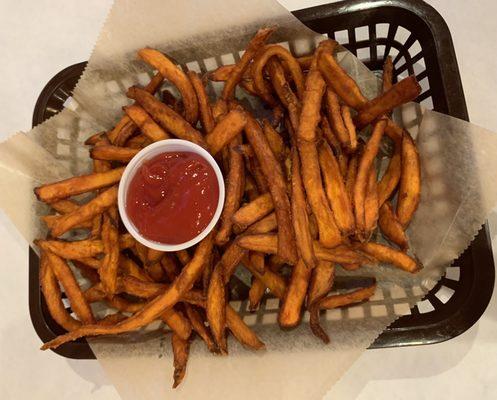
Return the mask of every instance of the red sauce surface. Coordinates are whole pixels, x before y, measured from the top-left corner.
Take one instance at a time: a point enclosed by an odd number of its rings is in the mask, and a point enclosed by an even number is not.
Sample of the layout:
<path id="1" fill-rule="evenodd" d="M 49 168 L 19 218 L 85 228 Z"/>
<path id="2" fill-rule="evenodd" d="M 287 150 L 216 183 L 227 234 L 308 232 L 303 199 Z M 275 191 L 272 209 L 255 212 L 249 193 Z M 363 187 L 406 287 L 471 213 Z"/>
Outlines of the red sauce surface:
<path id="1" fill-rule="evenodd" d="M 136 172 L 130 183 L 126 199 L 126 210 L 130 219 L 139 232 L 147 239 L 165 244 L 179 244 L 191 240 L 204 230 L 211 220 L 216 210 L 219 197 L 219 187 L 215 172 L 211 165 L 200 155 L 190 152 L 169 152 L 160 154 L 145 162 Z"/>

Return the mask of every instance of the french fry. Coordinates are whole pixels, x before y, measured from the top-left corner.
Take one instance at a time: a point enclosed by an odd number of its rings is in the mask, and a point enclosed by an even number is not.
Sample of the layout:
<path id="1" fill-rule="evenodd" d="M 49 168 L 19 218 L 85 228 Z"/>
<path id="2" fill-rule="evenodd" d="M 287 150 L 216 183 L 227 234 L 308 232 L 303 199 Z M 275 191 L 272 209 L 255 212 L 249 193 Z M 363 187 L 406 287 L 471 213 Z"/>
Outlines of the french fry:
<path id="1" fill-rule="evenodd" d="M 128 162 L 137 154 L 139 150 L 135 149 L 110 145 L 106 145 L 102 146 L 96 146 L 90 150 L 90 157 L 96 160 L 116 161 L 123 162 Z"/>
<path id="2" fill-rule="evenodd" d="M 174 253 L 180 262 L 183 266 L 187 265 L 191 260 L 191 257 L 187 250 L 186 249 L 184 250 L 180 250 Z"/>
<path id="3" fill-rule="evenodd" d="M 303 107 L 301 112 L 297 134 L 297 142 L 302 168 L 302 177 L 307 197 L 313 212 L 316 217 L 319 231 L 319 240 L 328 247 L 332 247 L 338 245 L 342 239 L 333 217 L 331 210 L 327 202 L 324 190 L 320 172 L 317 149 L 315 144 L 316 136 L 316 127 L 320 119 L 320 109 L 321 101 L 325 88 L 325 84 L 319 72 L 315 69 L 311 69 L 308 74 L 305 85 L 305 91 L 303 97 Z"/>
<path id="4" fill-rule="evenodd" d="M 154 282 L 161 282 L 165 281 L 167 276 L 159 261 L 154 263 L 151 263 L 145 264 L 144 269 L 149 276 L 151 277 Z"/>
<path id="5" fill-rule="evenodd" d="M 266 138 L 270 147 L 278 161 L 282 162 L 285 156 L 286 148 L 285 144 L 281 136 L 267 120 L 263 120 L 263 131 Z"/>
<path id="6" fill-rule="evenodd" d="M 319 322 L 319 309 L 332 309 L 362 302 L 374 295 L 376 288 L 376 282 L 374 284 L 368 287 L 358 289 L 344 294 L 332 295 L 322 299 L 315 304 L 310 312 L 311 316 L 310 326 L 313 333 L 325 343 L 329 343 L 330 339 L 326 332 L 324 331 Z"/>
<path id="7" fill-rule="evenodd" d="M 203 318 L 199 312 L 195 309 L 195 307 L 189 304 L 185 304 L 185 308 L 187 316 L 190 320 L 193 330 L 199 335 L 206 344 L 210 352 L 217 353 L 218 350 L 214 341 L 210 333 L 204 324 Z"/>
<path id="8" fill-rule="evenodd" d="M 69 200 L 60 200 L 49 205 L 56 211 L 61 214 L 66 214 L 74 211 L 78 209 L 80 206 L 79 204 L 73 201 Z"/>
<path id="9" fill-rule="evenodd" d="M 356 126 L 361 129 L 383 115 L 387 114 L 397 107 L 415 99 L 421 92 L 421 88 L 413 74 L 392 86 L 389 90 L 362 106 L 358 114 L 354 119 Z"/>
<path id="10" fill-rule="evenodd" d="M 39 187 L 35 188 L 35 193 L 38 199 L 39 200 L 48 203 L 52 203 L 62 199 L 80 194 L 89 192 L 113 185 L 119 181 L 124 171 L 124 167 L 111 170 L 107 172 L 90 174 L 71 178 L 55 183 L 43 185 Z"/>
<path id="11" fill-rule="evenodd" d="M 228 283 L 230 278 L 239 264 L 243 258 L 249 251 L 237 245 L 237 241 L 235 240 L 227 247 L 222 256 L 219 262 L 223 268 L 223 273 L 226 285 Z"/>
<path id="12" fill-rule="evenodd" d="M 52 236 L 57 237 L 63 234 L 73 228 L 101 213 L 113 205 L 117 202 L 117 194 L 118 188 L 115 186 L 106 190 L 74 212 L 60 216 L 54 223 L 51 232 Z"/>
<path id="13" fill-rule="evenodd" d="M 268 233 L 272 232 L 276 230 L 278 225 L 277 224 L 276 214 L 273 211 L 272 213 L 263 218 L 251 225 L 245 230 L 244 234 L 259 234 Z"/>
<path id="14" fill-rule="evenodd" d="M 365 203 L 369 174 L 379 149 L 380 144 L 386 125 L 386 120 L 380 119 L 375 125 L 370 138 L 366 145 L 359 163 L 357 174 L 354 186 L 354 194 L 353 199 L 356 222 L 357 232 L 359 238 L 363 240 L 366 233 L 365 218 Z"/>
<path id="15" fill-rule="evenodd" d="M 136 136 L 131 138 L 126 142 L 126 146 L 130 148 L 141 149 L 147 146 L 153 142 L 150 138 L 143 134 L 140 134 Z"/>
<path id="16" fill-rule="evenodd" d="M 242 132 L 247 120 L 245 114 L 242 110 L 232 109 L 226 116 L 222 117 L 212 130 L 206 135 L 205 139 L 212 155 L 215 155 L 223 148 Z"/>
<path id="17" fill-rule="evenodd" d="M 175 388 L 181 383 L 186 373 L 186 369 L 189 353 L 189 349 L 190 345 L 188 340 L 183 339 L 174 333 L 173 333 L 171 337 L 171 341 L 172 345 L 174 361 L 174 382 L 172 387 Z"/>
<path id="18" fill-rule="evenodd" d="M 331 41 L 331 51 L 322 51 L 318 56 L 317 65 L 327 84 L 347 105 L 355 109 L 359 109 L 367 103 L 367 100 L 364 96 L 356 83 L 342 68 L 337 62 L 333 56 L 333 52 L 339 44 L 335 41 Z"/>
<path id="19" fill-rule="evenodd" d="M 48 229 L 51 230 L 59 219 L 59 215 L 49 215 L 45 216 L 40 217 L 45 223 Z M 94 225 L 94 220 L 87 220 L 89 221 L 84 221 L 76 226 L 73 227 L 73 229 L 92 229 Z"/>
<path id="20" fill-rule="evenodd" d="M 94 134 L 87 138 L 84 143 L 86 145 L 94 145 L 100 140 L 105 137 L 106 137 L 107 132 L 103 131 L 102 131 Z"/>
<path id="21" fill-rule="evenodd" d="M 119 257 L 119 268 L 127 275 L 143 281 L 152 282 L 152 278 L 141 268 L 131 259 L 121 254 Z"/>
<path id="22" fill-rule="evenodd" d="M 345 186 L 338 162 L 335 158 L 332 151 L 325 142 L 320 146 L 319 153 L 319 160 L 327 197 L 334 215 L 336 223 L 343 236 L 347 236 L 353 233 L 355 228 L 354 214 L 350 199 Z"/>
<path id="23" fill-rule="evenodd" d="M 232 218 L 232 222 L 236 227 L 239 232 L 245 230 L 249 226 L 258 221 L 270 213 L 274 210 L 274 204 L 270 193 L 265 193 L 252 201 L 246 204 L 241 207 L 233 214 Z"/>
<path id="24" fill-rule="evenodd" d="M 263 71 L 266 64 L 270 58 L 276 56 L 283 62 L 291 76 L 300 98 L 302 97 L 304 89 L 304 78 L 299 64 L 290 52 L 280 45 L 267 45 L 260 53 L 254 61 L 252 70 L 253 72 L 254 85 L 258 94 L 270 105 L 276 105 L 276 101 L 267 89 Z"/>
<path id="25" fill-rule="evenodd" d="M 346 189 L 353 206 L 354 192 L 355 180 L 356 180 L 359 161 L 359 158 L 357 154 L 354 154 L 350 159 L 348 164 L 346 178 L 345 183 Z"/>
<path id="26" fill-rule="evenodd" d="M 332 148 L 337 159 L 340 169 L 341 174 L 345 177 L 347 172 L 349 160 L 347 156 L 343 151 L 341 145 L 332 130 L 329 124 L 328 117 L 322 116 L 320 125 L 323 136 L 328 143 Z"/>
<path id="27" fill-rule="evenodd" d="M 190 123 L 195 124 L 198 118 L 198 101 L 192 84 L 184 72 L 162 53 L 156 50 L 148 48 L 145 48 L 138 51 L 138 56 L 147 63 L 159 71 L 162 76 L 173 84 L 177 88 L 181 95 L 183 100 L 183 104 L 185 108 L 185 119 Z"/>
<path id="28" fill-rule="evenodd" d="M 348 247 L 343 245 L 336 247 L 332 249 L 328 249 L 324 247 L 318 242 L 314 242 L 314 249 L 316 256 L 319 260 L 332 262 L 342 264 L 373 264 L 374 260 L 371 259 Z"/>
<path id="29" fill-rule="evenodd" d="M 400 179 L 401 171 L 401 142 L 395 143 L 395 149 L 393 154 L 390 160 L 386 170 L 378 184 L 378 201 L 380 207 L 391 197 L 395 190 L 397 186 Z"/>
<path id="30" fill-rule="evenodd" d="M 262 28 L 264 29 L 259 29 L 255 36 L 250 41 L 243 55 L 230 72 L 226 80 L 226 82 L 221 95 L 222 99 L 229 100 L 233 98 L 236 86 L 241 80 L 250 63 L 275 29 L 273 28 Z"/>
<path id="31" fill-rule="evenodd" d="M 281 327 L 288 328 L 293 327 L 299 324 L 301 316 L 301 311 L 306 295 L 312 270 L 302 259 L 294 266 L 292 273 L 278 316 L 278 322 Z"/>
<path id="32" fill-rule="evenodd" d="M 409 224 L 419 204 L 421 189 L 421 180 L 419 155 L 414 141 L 406 131 L 402 140 L 401 173 L 399 187 L 399 191 L 396 214 L 400 223 L 405 229 Z"/>
<path id="33" fill-rule="evenodd" d="M 66 330 L 69 331 L 73 330 L 81 326 L 81 322 L 73 318 L 66 309 L 62 301 L 62 294 L 59 285 L 50 265 L 47 255 L 43 251 L 40 260 L 40 269 L 39 273 L 40 277 L 40 285 L 50 314 L 57 323 Z"/>
<path id="34" fill-rule="evenodd" d="M 215 341 L 222 355 L 223 354 L 227 354 L 227 345 L 225 332 L 226 324 L 226 299 L 222 266 L 218 263 L 214 268 L 210 281 L 207 293 L 206 311 L 207 319 Z"/>
<path id="35" fill-rule="evenodd" d="M 369 239 L 374 229 L 376 228 L 379 214 L 378 187 L 376 177 L 376 170 L 373 168 L 371 168 L 368 179 L 367 189 L 366 196 L 364 203 L 365 232 L 366 239 Z"/>
<path id="36" fill-rule="evenodd" d="M 333 90 L 327 87 L 326 92 L 326 108 L 328 116 L 328 119 L 335 134 L 343 148 L 352 150 L 352 145 L 351 141 L 350 134 L 346 125 L 343 117 L 343 113 L 337 96 Z"/>
<path id="37" fill-rule="evenodd" d="M 100 276 L 105 293 L 111 297 L 115 294 L 117 287 L 117 275 L 119 263 L 119 256 L 120 252 L 118 242 L 117 210 L 114 206 L 114 208 L 103 214 L 102 235 L 102 240 L 104 249 L 104 256 L 99 271 Z"/>
<path id="38" fill-rule="evenodd" d="M 243 320 L 233 308 L 229 304 L 226 307 L 226 320 L 228 328 L 240 343 L 247 347 L 257 350 L 266 348 L 264 344 L 251 329 L 247 326 Z"/>
<path id="39" fill-rule="evenodd" d="M 291 195 L 292 217 L 293 226 L 295 233 L 297 248 L 299 255 L 308 268 L 313 269 L 316 264 L 316 260 L 312 243 L 312 238 L 309 225 L 306 200 L 302 180 L 299 156 L 296 148 L 292 148 L 291 187 Z"/>
<path id="40" fill-rule="evenodd" d="M 235 213 L 239 208 L 243 194 L 243 189 L 245 185 L 245 171 L 243 159 L 243 156 L 235 151 L 235 147 L 242 141 L 238 138 L 236 138 L 229 144 L 229 170 L 226 179 L 226 192 L 224 208 L 221 217 L 221 224 L 216 237 L 216 244 L 223 245 L 227 243 L 231 234 L 233 226 L 233 217 Z"/>
<path id="41" fill-rule="evenodd" d="M 144 90 L 136 87 L 130 87 L 127 92 L 127 96 L 133 99 L 148 112 L 155 121 L 163 128 L 178 138 L 191 141 L 205 148 L 207 147 L 206 143 L 201 133 L 190 125 L 190 123 L 172 109 L 152 95 Z"/>
<path id="42" fill-rule="evenodd" d="M 113 326 L 108 326 L 88 325 L 75 330 L 67 334 L 59 336 L 43 345 L 42 349 L 56 348 L 62 344 L 86 336 L 92 336 L 116 334 L 134 330 L 144 326 L 150 323 L 163 313 L 173 307 L 180 299 L 183 294 L 189 291 L 200 275 L 205 264 L 205 260 L 212 250 L 213 240 L 213 233 L 210 233 L 198 246 L 194 256 L 189 264 L 182 270 L 180 274 L 168 289 L 162 294 L 153 300 L 146 304 L 144 308 L 125 320 Z"/>
<path id="43" fill-rule="evenodd" d="M 383 70 L 382 80 L 383 82 L 383 92 L 386 92 L 392 87 L 393 83 L 393 64 L 391 56 L 387 56 L 384 63 Z"/>
<path id="44" fill-rule="evenodd" d="M 381 244 L 371 242 L 365 243 L 357 244 L 357 249 L 375 258 L 376 260 L 390 264 L 395 267 L 403 270 L 407 272 L 414 273 L 420 270 L 422 267 L 417 261 L 406 254 L 402 252 Z"/>
<path id="45" fill-rule="evenodd" d="M 141 107 L 137 105 L 131 105 L 123 108 L 123 109 L 127 115 L 138 127 L 143 134 L 152 141 L 154 142 L 167 139 L 171 137 L 162 127 L 158 125 L 146 111 Z"/>
<path id="46" fill-rule="evenodd" d="M 201 79 L 197 73 L 193 71 L 188 71 L 187 74 L 189 78 L 197 97 L 199 108 L 200 119 L 203 127 L 206 133 L 210 133 L 214 129 L 215 123 L 208 97 L 203 83 Z"/>
<path id="47" fill-rule="evenodd" d="M 164 254 L 160 261 L 162 267 L 169 282 L 173 282 L 174 280 L 177 276 L 179 274 L 180 268 L 175 258 L 171 255 L 167 253 L 165 254 Z"/>
<path id="48" fill-rule="evenodd" d="M 390 202 L 386 201 L 381 207 L 379 211 L 379 218 L 378 223 L 381 230 L 383 234 L 386 238 L 400 247 L 404 252 L 408 247 L 408 242 L 407 237 L 402 226 L 397 218 Z"/>
<path id="49" fill-rule="evenodd" d="M 309 285 L 307 299 L 307 308 L 311 308 L 313 304 L 328 294 L 332 287 L 334 282 L 335 272 L 335 267 L 333 263 L 329 261 L 320 260 L 317 265 L 313 270 Z"/>
<path id="50" fill-rule="evenodd" d="M 249 311 L 254 311 L 258 309 L 261 301 L 266 291 L 266 287 L 263 282 L 254 277 L 253 276 L 251 285 L 249 290 L 248 297 L 249 304 L 248 307 Z"/>
<path id="51" fill-rule="evenodd" d="M 357 147 L 357 135 L 356 128 L 353 121 L 351 114 L 350 109 L 346 104 L 341 107 L 341 113 L 343 121 L 348 132 L 349 141 L 350 145 L 349 148 L 351 152 L 355 151 Z"/>
<path id="52" fill-rule="evenodd" d="M 286 289 L 286 283 L 283 277 L 269 269 L 270 268 L 265 268 L 264 273 L 260 273 L 257 268 L 253 265 L 251 261 L 248 257 L 243 257 L 243 264 L 252 274 L 255 278 L 259 280 L 279 299 L 283 299 Z"/>
<path id="53" fill-rule="evenodd" d="M 278 233 L 279 241 L 278 254 L 290 263 L 295 263 L 297 257 L 295 249 L 295 239 L 291 219 L 291 208 L 289 199 L 286 190 L 286 182 L 280 165 L 272 152 L 259 124 L 253 117 L 249 116 L 246 124 L 245 131 L 248 140 L 252 146 L 263 171 L 266 181 L 271 182 L 269 189 L 273 202 L 278 223 Z"/>
<path id="54" fill-rule="evenodd" d="M 72 271 L 64 260 L 53 253 L 48 251 L 45 252 L 46 260 L 56 278 L 62 285 L 71 305 L 73 311 L 83 324 L 91 324 L 96 322 L 89 304 L 86 301 L 82 292 L 76 280 Z"/>

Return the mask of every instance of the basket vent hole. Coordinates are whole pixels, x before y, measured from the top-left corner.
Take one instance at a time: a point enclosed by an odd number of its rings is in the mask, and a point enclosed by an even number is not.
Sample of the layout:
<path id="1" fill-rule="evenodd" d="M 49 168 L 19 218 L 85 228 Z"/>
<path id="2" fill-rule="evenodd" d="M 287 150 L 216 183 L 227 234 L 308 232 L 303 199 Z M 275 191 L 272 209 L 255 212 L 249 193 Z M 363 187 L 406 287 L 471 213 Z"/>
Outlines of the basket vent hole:
<path id="1" fill-rule="evenodd" d="M 70 150 L 69 146 L 58 143 L 57 146 L 57 155 L 60 156 L 69 156 Z"/>
<path id="2" fill-rule="evenodd" d="M 364 318 L 364 308 L 361 306 L 354 306 L 352 307 L 347 308 L 349 320 L 350 319 L 360 319 Z"/>
<path id="3" fill-rule="evenodd" d="M 371 308 L 371 315 L 374 317 L 380 317 L 387 316 L 387 309 L 385 305 L 372 305 Z"/>
<path id="4" fill-rule="evenodd" d="M 278 43 L 279 45 L 283 47 L 287 50 L 290 51 L 290 45 L 288 41 L 284 41 L 286 42 L 282 42 Z"/>
<path id="5" fill-rule="evenodd" d="M 427 300 L 425 300 L 418 303 L 417 306 L 421 314 L 428 313 L 434 310 L 434 308 L 432 304 Z"/>
<path id="6" fill-rule="evenodd" d="M 433 110 L 433 102 L 431 97 L 432 96 L 428 97 L 422 101 L 421 102 L 421 103 L 426 109 Z"/>
<path id="7" fill-rule="evenodd" d="M 227 53 L 229 54 L 225 54 L 221 55 L 221 61 L 223 65 L 228 65 L 236 63 L 234 57 L 232 53 Z"/>
<path id="8" fill-rule="evenodd" d="M 409 47 L 408 51 L 411 57 L 413 57 L 420 52 L 421 52 L 422 48 L 419 41 L 417 40 L 416 39 L 412 46 Z"/>
<path id="9" fill-rule="evenodd" d="M 386 46 L 384 45 L 378 45 L 377 48 L 377 55 L 379 59 L 383 59 L 384 58 Z"/>
<path id="10" fill-rule="evenodd" d="M 381 288 L 377 288 L 374 295 L 369 299 L 372 301 L 384 300 L 384 296 L 383 292 Z"/>
<path id="11" fill-rule="evenodd" d="M 376 24 L 376 32 L 377 38 L 386 38 L 388 34 L 389 26 L 389 24 L 387 23 Z"/>
<path id="12" fill-rule="evenodd" d="M 266 324 L 264 325 L 271 324 L 276 324 L 277 320 L 277 313 L 264 313 L 262 316 L 262 324 Z"/>
<path id="13" fill-rule="evenodd" d="M 417 75 L 421 74 L 422 72 L 426 70 L 425 64 L 424 62 L 424 58 L 421 58 L 421 59 L 413 64 L 413 66 L 414 74 Z"/>
<path id="14" fill-rule="evenodd" d="M 430 86 L 428 76 L 426 76 L 417 82 L 421 85 L 422 93 L 423 93 L 428 90 L 429 90 Z"/>
<path id="15" fill-rule="evenodd" d="M 265 309 L 268 310 L 277 310 L 279 306 L 279 300 L 276 298 L 268 298 L 265 304 Z"/>
<path id="16" fill-rule="evenodd" d="M 348 43 L 349 41 L 348 31 L 346 30 L 341 30 L 343 31 L 339 31 L 335 32 L 335 40 L 339 43 L 343 45 Z"/>
<path id="17" fill-rule="evenodd" d="M 445 286 L 442 286 L 440 289 L 435 295 L 441 302 L 445 304 L 451 298 L 455 291 L 452 289 Z"/>
<path id="18" fill-rule="evenodd" d="M 370 39 L 369 38 L 369 30 L 368 26 L 362 26 L 360 27 L 356 27 L 355 29 L 356 41 L 361 41 Z"/>
<path id="19" fill-rule="evenodd" d="M 197 61 L 187 62 L 186 66 L 188 70 L 193 71 L 200 73 L 201 71 L 201 69 L 199 63 Z"/>
<path id="20" fill-rule="evenodd" d="M 457 266 L 453 266 L 448 268 L 447 268 L 445 277 L 448 279 L 455 281 L 459 281 L 460 277 L 460 268 Z"/>
<path id="21" fill-rule="evenodd" d="M 218 65 L 217 61 L 215 57 L 211 57 L 203 60 L 206 70 L 209 71 L 215 70 L 218 66 Z"/>
<path id="22" fill-rule="evenodd" d="M 240 311 L 242 303 L 240 302 L 242 301 L 232 301 L 231 303 L 230 301 L 230 306 L 236 311 Z"/>
<path id="23" fill-rule="evenodd" d="M 409 37 L 411 33 L 411 32 L 401 26 L 398 26 L 398 28 L 394 38 L 394 40 L 400 43 L 405 43 L 406 41 Z"/>
<path id="24" fill-rule="evenodd" d="M 138 82 L 141 86 L 145 86 L 149 83 L 150 79 L 151 79 L 149 74 L 145 72 L 144 72 L 137 74 L 137 78 Z"/>
<path id="25" fill-rule="evenodd" d="M 334 309 L 330 310 L 327 310 L 326 313 L 326 320 L 332 321 L 333 320 L 338 320 L 342 319 L 342 310 L 340 309 Z"/>
<path id="26" fill-rule="evenodd" d="M 364 62 L 370 59 L 370 48 L 368 47 L 366 48 L 361 48 L 357 49 L 357 55 L 359 59 L 360 60 Z"/>
<path id="27" fill-rule="evenodd" d="M 112 93 L 118 93 L 121 91 L 119 85 L 115 80 L 111 80 L 106 82 L 107 89 Z"/>
<path id="28" fill-rule="evenodd" d="M 398 304 L 394 304 L 393 306 L 395 314 L 401 316 L 405 315 L 409 315 L 411 314 L 411 310 L 409 304 L 407 303 L 400 303 Z"/>
<path id="29" fill-rule="evenodd" d="M 57 131 L 57 139 L 68 140 L 71 138 L 71 132 L 69 129 L 65 128 L 58 128 Z"/>
<path id="30" fill-rule="evenodd" d="M 390 295 L 392 299 L 396 299 L 403 298 L 407 297 L 405 290 L 401 287 L 397 285 L 396 285 L 392 287 L 390 291 Z"/>
<path id="31" fill-rule="evenodd" d="M 256 324 L 257 320 L 257 314 L 253 313 L 255 314 L 248 314 L 243 317 L 244 322 L 249 326 L 252 326 Z"/>

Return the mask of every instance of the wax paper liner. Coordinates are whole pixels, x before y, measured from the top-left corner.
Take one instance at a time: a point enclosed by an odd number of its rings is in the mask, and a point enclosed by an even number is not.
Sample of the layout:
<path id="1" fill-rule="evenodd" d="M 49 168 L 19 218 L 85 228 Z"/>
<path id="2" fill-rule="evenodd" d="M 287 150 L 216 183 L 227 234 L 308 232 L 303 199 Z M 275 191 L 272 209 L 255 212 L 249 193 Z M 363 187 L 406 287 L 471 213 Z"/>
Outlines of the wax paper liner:
<path id="1" fill-rule="evenodd" d="M 375 276 L 380 284 L 371 302 L 344 309 L 331 310 L 322 315 L 323 324 L 333 341 L 325 346 L 309 333 L 307 313 L 302 326 L 290 331 L 281 331 L 276 324 L 278 301 L 268 298 L 257 313 L 248 313 L 246 301 L 232 303 L 235 308 L 266 344 L 267 351 L 255 352 L 246 350 L 233 340 L 229 341 L 230 356 L 219 357 L 208 354 L 199 340 L 193 342 L 187 375 L 180 388 L 172 391 L 172 358 L 170 348 L 170 334 L 154 326 L 122 336 L 89 339 L 91 347 L 123 399 L 188 398 L 218 399 L 229 398 L 317 399 L 323 396 L 355 360 L 389 324 L 408 311 L 438 280 L 448 264 L 467 247 L 497 200 L 497 188 L 493 183 L 493 173 L 496 169 L 497 138 L 494 134 L 463 121 L 423 109 L 417 104 L 408 104 L 396 113 L 396 119 L 417 138 L 422 165 L 422 199 L 417 213 L 409 229 L 411 250 L 425 266 L 417 275 L 410 275 L 387 266 L 367 267 L 355 272 L 338 271 L 337 286 L 342 290 Z M 84 139 L 94 132 L 112 127 L 121 114 L 121 106 L 127 103 L 124 93 L 131 84 L 147 84 L 153 72 L 135 58 L 136 49 L 151 45 L 166 52 L 185 67 L 203 72 L 237 60 L 250 36 L 261 26 L 276 25 L 280 27 L 272 42 L 281 42 L 299 56 L 311 50 L 323 38 L 308 30 L 276 2 L 265 0 L 250 1 L 234 0 L 228 2 L 219 0 L 174 2 L 155 0 L 145 2 L 118 0 L 112 8 L 84 74 L 64 111 L 27 133 L 19 133 L 0 144 L 0 205 L 29 242 L 44 235 L 45 229 L 37 217 L 47 213 L 47 208 L 35 200 L 31 190 L 35 185 L 87 172 L 90 165 Z M 357 81 L 368 98 L 375 97 L 379 88 L 378 78 L 350 53 L 342 52 L 338 57 L 340 62 Z M 220 89 L 220 84 L 209 84 L 210 96 Z M 243 270 L 238 270 L 237 275 L 244 280 Z M 107 312 L 101 307 L 95 310 L 98 314 Z"/>

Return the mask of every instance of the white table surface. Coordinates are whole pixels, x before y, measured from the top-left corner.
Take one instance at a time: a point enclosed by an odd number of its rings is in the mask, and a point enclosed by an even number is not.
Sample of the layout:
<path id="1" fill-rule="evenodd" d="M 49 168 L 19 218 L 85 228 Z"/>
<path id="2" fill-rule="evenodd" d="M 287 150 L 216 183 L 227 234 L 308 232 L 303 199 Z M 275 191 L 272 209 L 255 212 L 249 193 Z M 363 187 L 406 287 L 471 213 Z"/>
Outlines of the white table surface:
<path id="1" fill-rule="evenodd" d="M 0 141 L 15 131 L 30 129 L 33 108 L 38 95 L 47 81 L 62 68 L 87 59 L 112 0 L 0 0 L 0 48 L 2 55 L 0 65 Z M 495 294 L 488 308 L 478 323 L 458 338 L 437 345 L 395 349 L 366 351 L 357 362 L 325 398 L 336 399 L 431 399 L 441 397 L 449 399 L 465 399 L 470 396 L 484 400 L 497 398 L 497 298 Z M 79 361 L 64 359 L 51 352 L 42 352 L 37 349 L 41 343 L 32 327 L 28 312 L 27 277 L 27 244 L 0 210 L 0 399 L 13 399 L 119 399 L 119 396 L 96 361 Z M 497 132 L 497 102 L 494 89 L 497 76 L 497 60 L 494 49 L 497 30 L 494 18 L 497 6 L 493 0 L 468 1 L 460 0 L 433 0 L 429 1 L 445 18 L 453 35 L 471 121 Z M 282 4 L 291 10 L 329 2 L 317 0 L 281 0 Z M 497 213 L 490 216 L 492 238 L 497 231 Z"/>

